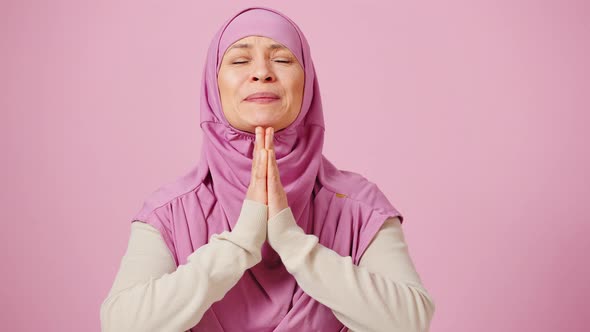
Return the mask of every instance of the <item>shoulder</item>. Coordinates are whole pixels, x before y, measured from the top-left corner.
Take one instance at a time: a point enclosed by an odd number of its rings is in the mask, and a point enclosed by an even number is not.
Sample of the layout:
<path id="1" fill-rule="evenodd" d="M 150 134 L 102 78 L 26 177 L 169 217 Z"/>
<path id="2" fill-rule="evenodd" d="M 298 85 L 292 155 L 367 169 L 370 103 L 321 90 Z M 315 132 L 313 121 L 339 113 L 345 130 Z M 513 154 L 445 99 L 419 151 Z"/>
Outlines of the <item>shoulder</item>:
<path id="1" fill-rule="evenodd" d="M 354 204 L 361 205 L 364 210 L 376 211 L 385 214 L 393 214 L 397 216 L 398 212 L 381 189 L 376 183 L 359 173 L 339 169 L 337 175 L 333 175 L 328 182 L 323 185 L 339 197 L 344 198 Z"/>
<path id="2" fill-rule="evenodd" d="M 144 221 L 154 214 L 164 215 L 166 211 L 166 207 L 170 207 L 175 202 L 181 199 L 187 195 L 193 194 L 201 188 L 206 189 L 204 183 L 194 176 L 196 175 L 196 169 L 195 168 L 188 173 L 178 178 L 159 187 L 144 198 L 142 207 L 138 213 L 133 217 L 133 221 L 137 220 Z M 197 195 L 192 195 L 196 198 Z"/>
<path id="3" fill-rule="evenodd" d="M 152 225 L 141 220 L 134 220 L 131 224 L 131 230 L 132 234 L 135 233 L 149 232 L 154 233 L 160 234 L 160 231 Z"/>
<path id="4" fill-rule="evenodd" d="M 401 221 L 399 216 L 391 216 L 393 217 L 388 217 L 384 222 L 382 228 L 392 228 L 401 226 Z"/>

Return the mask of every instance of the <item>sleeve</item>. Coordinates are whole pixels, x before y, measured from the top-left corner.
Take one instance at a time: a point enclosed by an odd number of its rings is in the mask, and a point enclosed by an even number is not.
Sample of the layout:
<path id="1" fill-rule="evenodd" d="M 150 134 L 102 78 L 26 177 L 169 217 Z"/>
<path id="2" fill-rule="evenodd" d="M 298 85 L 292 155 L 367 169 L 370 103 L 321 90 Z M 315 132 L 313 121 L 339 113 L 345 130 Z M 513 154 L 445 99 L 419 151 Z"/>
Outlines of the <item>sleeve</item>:
<path id="1" fill-rule="evenodd" d="M 279 254 L 288 271 L 293 275 L 302 289 L 309 295 L 319 302 L 330 308 L 337 318 L 352 331 L 417 331 L 428 331 L 435 308 L 434 301 L 423 286 L 409 255 L 398 217 L 389 218 L 383 225 L 365 252 L 358 266 L 353 263 L 351 255 L 344 257 L 319 243 L 319 239 L 315 235 L 307 234 L 297 225 L 290 208 L 286 208 L 269 220 L 268 231 L 268 241 Z"/>
<path id="2" fill-rule="evenodd" d="M 245 199 L 239 218 L 233 231 L 227 231 L 211 236 L 209 242 L 196 250 L 188 257 L 186 264 L 177 267 L 166 244 L 159 231 L 151 225 L 140 222 L 132 222 L 131 233 L 126 252 L 123 257 L 112 287 L 106 298 L 101 305 L 100 314 L 101 328 L 103 332 L 114 331 L 185 331 L 196 325 L 212 304 L 220 299 L 236 284 L 247 269 L 261 261 L 261 247 L 266 239 L 267 205 Z"/>

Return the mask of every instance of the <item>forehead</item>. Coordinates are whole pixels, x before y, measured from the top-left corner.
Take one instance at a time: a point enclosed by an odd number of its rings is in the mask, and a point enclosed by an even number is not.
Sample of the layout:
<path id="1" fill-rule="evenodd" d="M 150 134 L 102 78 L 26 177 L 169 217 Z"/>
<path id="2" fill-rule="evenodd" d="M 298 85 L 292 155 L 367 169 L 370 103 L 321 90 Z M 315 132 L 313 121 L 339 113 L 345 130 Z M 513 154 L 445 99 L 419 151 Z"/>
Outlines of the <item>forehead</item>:
<path id="1" fill-rule="evenodd" d="M 237 41 L 230 46 L 226 51 L 227 52 L 240 49 L 244 50 L 248 50 L 261 47 L 272 50 L 285 50 L 291 52 L 287 47 L 270 38 L 261 36 L 248 36 Z"/>

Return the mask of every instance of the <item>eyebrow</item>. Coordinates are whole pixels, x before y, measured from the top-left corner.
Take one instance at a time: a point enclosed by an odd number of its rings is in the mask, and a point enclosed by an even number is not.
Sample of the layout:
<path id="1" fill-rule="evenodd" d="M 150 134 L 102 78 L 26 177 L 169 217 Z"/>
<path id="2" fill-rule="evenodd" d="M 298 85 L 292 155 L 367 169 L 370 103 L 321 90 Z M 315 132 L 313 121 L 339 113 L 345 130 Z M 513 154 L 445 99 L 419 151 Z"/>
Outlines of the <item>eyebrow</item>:
<path id="1" fill-rule="evenodd" d="M 228 51 L 234 49 L 243 48 L 247 48 L 245 49 L 251 48 L 251 44 L 245 43 L 239 43 L 241 44 L 236 44 L 232 46 L 228 49 Z M 282 45 L 278 44 L 272 44 L 267 47 L 270 49 L 285 49 L 287 48 Z"/>

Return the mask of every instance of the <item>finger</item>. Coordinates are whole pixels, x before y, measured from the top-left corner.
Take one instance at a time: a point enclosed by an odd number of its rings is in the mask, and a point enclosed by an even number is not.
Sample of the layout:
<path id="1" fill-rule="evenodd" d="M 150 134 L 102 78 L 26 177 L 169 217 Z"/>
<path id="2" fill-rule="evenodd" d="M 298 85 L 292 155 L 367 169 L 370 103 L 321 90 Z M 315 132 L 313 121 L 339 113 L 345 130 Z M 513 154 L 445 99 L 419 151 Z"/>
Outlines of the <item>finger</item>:
<path id="1" fill-rule="evenodd" d="M 267 127 L 265 133 L 265 148 L 268 150 L 274 150 L 274 133 L 275 135 L 274 128 L 272 127 Z"/>
<path id="2" fill-rule="evenodd" d="M 257 149 L 254 149 L 253 154 L 252 166 L 251 173 L 251 182 L 253 182 L 255 180 L 258 169 L 259 167 L 260 169 L 260 154 Z"/>
<path id="3" fill-rule="evenodd" d="M 273 180 L 274 174 L 272 166 L 272 151 L 268 150 L 267 167 L 267 186 L 269 197 L 269 205 L 272 198 L 273 193 L 274 195 L 274 189 Z"/>
<path id="4" fill-rule="evenodd" d="M 253 160 L 255 160 L 257 151 L 258 150 L 260 149 L 260 144 L 262 140 L 261 140 L 263 133 L 263 128 L 261 127 L 256 127 L 255 130 L 255 138 L 253 152 Z"/>
<path id="5" fill-rule="evenodd" d="M 260 149 L 259 152 L 259 163 L 260 163 L 257 171 L 259 176 L 264 178 L 265 180 L 267 176 L 267 167 L 262 166 L 267 165 L 268 153 L 268 151 L 264 149 Z"/>
<path id="6" fill-rule="evenodd" d="M 257 126 L 255 130 L 256 135 L 255 146 L 255 151 L 256 149 L 260 150 L 261 149 L 263 144 L 264 128 Z"/>
<path id="7" fill-rule="evenodd" d="M 278 167 L 278 163 L 276 159 L 275 150 L 271 150 L 272 152 L 272 166 L 273 174 L 276 176 L 275 179 L 278 185 L 279 183 L 280 185 L 280 175 Z"/>
<path id="8" fill-rule="evenodd" d="M 266 149 L 259 149 L 259 167 L 257 168 L 256 183 L 256 189 L 262 201 L 267 202 L 267 167 L 264 166 L 268 164 L 267 163 L 268 155 Z"/>
<path id="9" fill-rule="evenodd" d="M 256 127 L 255 130 L 255 139 L 253 153 L 253 161 L 251 175 L 253 180 L 256 176 L 257 168 L 259 167 L 260 163 L 260 154 L 259 152 L 262 140 L 263 131 L 263 127 Z"/>
<path id="10" fill-rule="evenodd" d="M 277 166 L 276 165 L 276 161 L 275 157 L 274 150 L 268 150 L 268 161 L 267 166 L 268 164 L 267 175 L 267 182 L 268 192 L 273 194 L 277 193 L 278 189 L 278 185 L 280 185 L 280 179 Z"/>
<path id="11" fill-rule="evenodd" d="M 274 133 L 275 135 L 274 128 L 272 127 L 268 128 L 268 129 L 270 132 L 269 145 L 268 143 L 269 148 L 267 149 L 275 151 L 274 150 Z"/>

